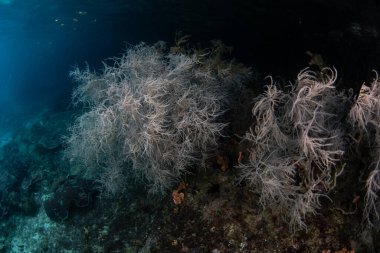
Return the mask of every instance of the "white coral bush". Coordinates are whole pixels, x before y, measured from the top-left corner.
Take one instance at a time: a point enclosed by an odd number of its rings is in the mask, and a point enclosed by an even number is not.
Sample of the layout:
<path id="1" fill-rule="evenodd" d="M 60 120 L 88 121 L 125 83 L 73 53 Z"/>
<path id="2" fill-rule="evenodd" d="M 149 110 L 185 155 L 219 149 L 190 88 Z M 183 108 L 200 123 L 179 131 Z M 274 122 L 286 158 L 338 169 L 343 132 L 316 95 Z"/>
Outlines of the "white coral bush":
<path id="1" fill-rule="evenodd" d="M 189 171 L 191 167 L 202 158 L 207 150 L 217 145 L 217 141 L 226 125 L 221 119 L 229 99 L 228 91 L 236 89 L 249 74 L 249 70 L 232 62 L 223 62 L 219 55 L 214 54 L 217 50 L 210 50 L 206 55 L 194 52 L 182 53 L 172 53 L 167 51 L 162 42 L 152 46 L 141 44 L 130 48 L 119 58 L 113 59 L 109 65 L 105 63 L 103 71 L 99 73 L 92 72 L 89 68 L 82 70 L 76 69 L 71 72 L 71 76 L 79 83 L 73 94 L 74 104 L 79 104 L 87 108 L 83 114 L 79 116 L 71 129 L 71 134 L 67 139 L 66 157 L 86 171 L 88 175 L 96 178 L 101 182 L 106 193 L 114 194 L 122 190 L 130 180 L 139 180 L 145 182 L 151 192 L 163 192 L 177 182 Z"/>
<path id="2" fill-rule="evenodd" d="M 366 184 L 365 206 L 364 213 L 364 218 L 367 222 L 367 224 L 372 225 L 375 220 L 379 221 L 380 203 L 379 197 L 380 191 L 380 79 L 375 71 L 376 75 L 370 86 L 363 84 L 355 103 L 350 110 L 348 119 L 352 125 L 364 138 L 360 139 L 367 139 L 370 145 L 372 161 L 369 167 L 370 171 Z"/>
<path id="3" fill-rule="evenodd" d="M 250 160 L 237 166 L 241 169 L 240 179 L 245 181 L 255 189 L 259 191 L 261 204 L 265 207 L 274 206 L 281 211 L 293 230 L 300 228 L 306 228 L 305 218 L 308 213 L 315 213 L 320 206 L 321 197 L 327 197 L 326 193 L 335 186 L 336 179 L 342 170 L 338 168 L 339 161 L 343 154 L 343 134 L 339 131 L 341 122 L 340 113 L 337 108 L 342 107 L 341 102 L 345 103 L 347 99 L 342 93 L 338 93 L 334 85 L 336 78 L 336 69 L 325 69 L 322 73 L 318 74 L 308 70 L 301 71 L 295 84 L 285 89 L 281 89 L 272 82 L 267 86 L 265 93 L 257 98 L 252 111 L 256 120 L 255 124 L 242 140 L 249 143 Z"/>

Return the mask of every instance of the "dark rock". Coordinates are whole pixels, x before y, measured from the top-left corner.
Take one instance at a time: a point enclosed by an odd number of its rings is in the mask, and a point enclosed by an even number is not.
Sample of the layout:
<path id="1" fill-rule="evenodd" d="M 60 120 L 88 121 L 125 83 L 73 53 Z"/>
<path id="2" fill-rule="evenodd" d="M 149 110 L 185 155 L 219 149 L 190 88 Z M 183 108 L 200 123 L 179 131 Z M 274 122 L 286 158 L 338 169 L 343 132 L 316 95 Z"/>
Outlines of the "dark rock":
<path id="1" fill-rule="evenodd" d="M 95 198 L 99 192 L 98 192 L 95 181 L 83 179 L 76 178 L 70 179 L 58 188 L 52 197 L 44 202 L 44 208 L 46 213 L 50 219 L 57 222 L 61 222 L 66 220 L 70 218 L 73 214 L 78 213 L 82 213 L 91 210 L 94 206 L 94 202 Z"/>

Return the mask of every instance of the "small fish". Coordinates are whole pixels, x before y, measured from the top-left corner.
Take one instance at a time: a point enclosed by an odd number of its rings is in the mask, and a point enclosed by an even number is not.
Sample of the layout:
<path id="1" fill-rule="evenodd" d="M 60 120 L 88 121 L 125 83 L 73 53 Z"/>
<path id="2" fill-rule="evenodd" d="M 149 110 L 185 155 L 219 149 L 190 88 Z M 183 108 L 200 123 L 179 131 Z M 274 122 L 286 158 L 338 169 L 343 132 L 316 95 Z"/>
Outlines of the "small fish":
<path id="1" fill-rule="evenodd" d="M 88 13 L 85 11 L 77 11 L 76 13 L 79 15 L 85 15 Z"/>

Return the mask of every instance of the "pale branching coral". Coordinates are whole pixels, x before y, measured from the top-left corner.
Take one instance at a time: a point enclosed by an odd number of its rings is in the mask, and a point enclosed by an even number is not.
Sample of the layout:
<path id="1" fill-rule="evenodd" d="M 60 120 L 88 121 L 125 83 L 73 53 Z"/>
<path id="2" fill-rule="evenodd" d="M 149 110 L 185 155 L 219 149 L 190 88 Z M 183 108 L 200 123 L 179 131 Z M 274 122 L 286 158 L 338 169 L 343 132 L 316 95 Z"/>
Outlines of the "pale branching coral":
<path id="1" fill-rule="evenodd" d="M 299 74 L 296 87 L 289 101 L 291 109 L 289 111 L 289 116 L 294 125 L 295 131 L 298 136 L 300 150 L 306 158 L 313 160 L 316 164 L 322 168 L 328 168 L 334 165 L 337 160 L 343 153 L 339 143 L 342 134 L 336 131 L 339 121 L 337 118 L 336 108 L 340 101 L 342 96 L 335 89 L 334 83 L 336 80 L 336 69 L 326 69 L 327 73 L 323 73 L 318 77 L 312 72 L 308 71 L 304 71 Z"/>
<path id="2" fill-rule="evenodd" d="M 357 126 L 362 130 L 367 131 L 368 124 L 375 124 L 375 126 L 379 126 L 380 118 L 379 116 L 380 112 L 380 81 L 377 72 L 375 72 L 376 75 L 374 80 L 370 86 L 363 84 L 361 88 L 358 96 L 355 103 L 351 109 L 349 113 L 349 120 L 351 124 Z"/>
<path id="3" fill-rule="evenodd" d="M 279 106 L 283 101 L 285 97 L 284 93 L 280 90 L 272 83 L 266 87 L 267 89 L 263 95 L 259 96 L 253 108 L 252 112 L 256 119 L 257 123 L 254 129 L 254 133 L 247 134 L 246 138 L 250 140 L 256 142 L 257 149 L 269 150 L 276 146 L 283 147 L 288 142 L 288 138 L 286 134 L 284 134 L 279 125 L 281 124 L 280 119 L 276 115 Z"/>
<path id="4" fill-rule="evenodd" d="M 250 158 L 248 162 L 238 165 L 241 172 L 240 179 L 249 183 L 260 195 L 260 201 L 263 206 L 274 206 L 281 210 L 292 229 L 305 228 L 305 218 L 308 213 L 315 214 L 320 205 L 320 197 L 327 197 L 326 193 L 334 186 L 337 175 L 336 168 L 343 154 L 342 141 L 342 133 L 338 131 L 341 119 L 336 113 L 340 102 L 347 99 L 335 89 L 336 73 L 335 69 L 326 69 L 318 74 L 308 70 L 302 71 L 298 76 L 296 83 L 288 91 L 279 89 L 272 81 L 263 95 L 257 99 L 252 111 L 256 120 L 255 124 L 245 136 L 244 140 L 250 144 Z"/>
<path id="5" fill-rule="evenodd" d="M 369 167 L 369 175 L 366 184 L 366 192 L 365 201 L 364 218 L 367 222 L 367 224 L 372 225 L 374 220 L 379 220 L 380 216 L 379 215 L 380 202 L 378 197 L 380 193 L 380 137 L 380 81 L 377 72 L 375 72 L 375 77 L 370 86 L 363 84 L 355 103 L 352 107 L 349 113 L 349 121 L 353 127 L 363 135 L 370 145 L 371 149 L 371 155 L 374 160 Z"/>
<path id="6" fill-rule="evenodd" d="M 73 94 L 73 103 L 83 105 L 88 110 L 78 117 L 71 129 L 71 134 L 67 139 L 66 156 L 86 171 L 88 175 L 97 178 L 102 184 L 106 192 L 113 193 L 120 191 L 129 179 L 146 182 L 151 192 L 161 192 L 168 189 L 189 171 L 190 166 L 204 157 L 205 152 L 215 146 L 226 124 L 221 121 L 221 117 L 227 108 L 226 104 L 230 98 L 229 91 L 236 89 L 236 85 L 249 75 L 250 71 L 246 68 L 239 68 L 239 72 L 231 70 L 235 63 L 219 61 L 217 70 L 212 68 L 212 63 L 216 56 L 211 53 L 199 56 L 194 53 L 169 53 L 161 43 L 153 46 L 142 44 L 130 48 L 119 58 L 112 59 L 110 64 L 105 63 L 102 73 L 92 73 L 88 67 L 82 71 L 76 68 L 70 74 L 79 84 Z"/>
<path id="7" fill-rule="evenodd" d="M 379 198 L 378 194 L 380 190 L 380 159 L 376 162 L 375 167 L 377 167 L 373 170 L 372 170 L 367 180 L 366 185 L 365 206 L 364 213 L 364 217 L 368 224 L 373 225 L 373 220 L 376 219 L 378 220 L 380 218 L 379 211 Z"/>

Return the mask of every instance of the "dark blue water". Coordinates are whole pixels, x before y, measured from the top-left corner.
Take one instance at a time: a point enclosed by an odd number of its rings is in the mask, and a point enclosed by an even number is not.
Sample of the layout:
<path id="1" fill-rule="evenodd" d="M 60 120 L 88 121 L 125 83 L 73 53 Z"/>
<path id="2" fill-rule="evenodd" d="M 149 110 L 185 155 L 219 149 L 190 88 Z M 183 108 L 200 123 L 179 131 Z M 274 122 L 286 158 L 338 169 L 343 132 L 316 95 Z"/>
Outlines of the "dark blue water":
<path id="1" fill-rule="evenodd" d="M 95 69 L 100 68 L 102 59 L 120 55 L 126 43 L 135 44 L 141 41 L 154 42 L 152 41 L 174 39 L 175 29 L 168 31 L 169 37 L 164 34 L 159 36 L 151 22 L 149 23 L 150 15 L 143 16 L 143 13 L 150 12 L 150 8 L 141 3 L 134 1 L 51 1 L 47 0 L 39 1 L 30 0 L 26 1 L 1 1 L 0 6 L 0 100 L 1 115 L 5 118 L 23 117 L 35 109 L 37 111 L 44 107 L 61 105 L 68 102 L 73 84 L 67 76 L 73 65 L 83 65 L 86 61 Z"/>
<path id="2" fill-rule="evenodd" d="M 67 99 L 70 95 L 72 83 L 68 78 L 68 73 L 73 65 L 82 64 L 86 61 L 95 68 L 100 66 L 102 59 L 119 54 L 124 46 L 125 42 L 134 43 L 147 38 L 136 33 L 134 29 L 129 29 L 137 24 L 136 20 L 130 21 L 135 11 L 122 1 L 14 1 L 1 1 L 0 6 L 0 50 L 1 54 L 0 63 L 0 87 L 1 91 L 0 98 L 1 108 L 7 107 L 5 114 L 11 109 L 17 110 L 18 106 L 27 107 L 53 105 Z"/>
<path id="3" fill-rule="evenodd" d="M 234 56 L 253 66 L 265 75 L 269 74 L 280 75 L 293 78 L 300 68 L 307 66 L 308 57 L 304 52 L 308 50 L 322 54 L 329 64 L 348 73 L 348 79 L 353 80 L 353 85 L 366 78 L 370 70 L 378 67 L 378 29 L 379 18 L 375 14 L 379 7 L 375 0 L 361 5 L 353 1 L 340 1 L 330 4 L 320 1 L 311 1 L 307 4 L 294 1 L 195 1 L 167 1 L 77 0 L 56 1 L 50 0 L 5 0 L 0 2 L 0 102 L 1 108 L 23 106 L 59 104 L 70 96 L 72 82 L 67 78 L 71 66 L 87 62 L 96 69 L 100 67 L 102 59 L 119 55 L 126 43 L 135 44 L 141 41 L 152 43 L 161 39 L 172 43 L 177 30 L 192 35 L 191 42 L 195 45 L 200 42 L 204 47 L 211 39 L 222 39 L 226 44 L 234 47 Z M 358 69 L 359 74 L 352 74 L 352 68 Z"/>

